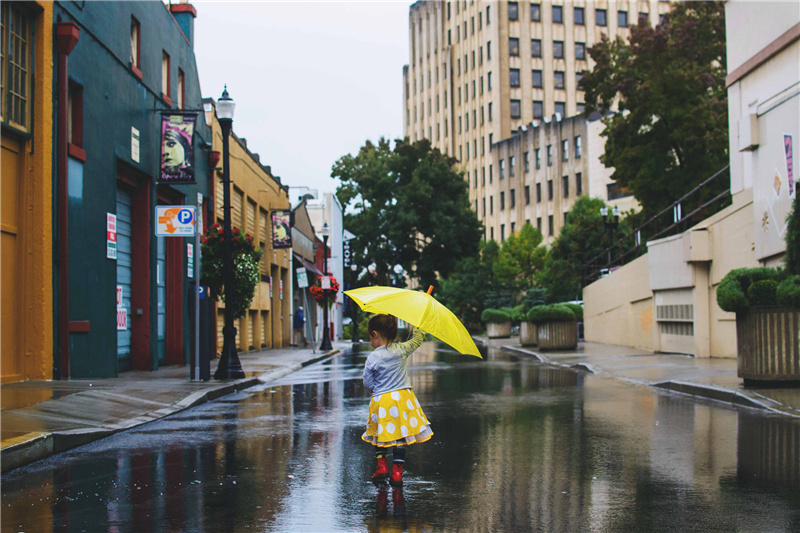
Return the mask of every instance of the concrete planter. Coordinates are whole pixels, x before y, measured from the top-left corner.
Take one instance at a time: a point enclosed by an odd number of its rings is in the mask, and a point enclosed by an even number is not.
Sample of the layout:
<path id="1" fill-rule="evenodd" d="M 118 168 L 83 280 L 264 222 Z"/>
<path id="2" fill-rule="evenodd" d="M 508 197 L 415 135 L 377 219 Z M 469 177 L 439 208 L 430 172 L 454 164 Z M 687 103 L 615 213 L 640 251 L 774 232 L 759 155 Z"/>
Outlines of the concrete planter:
<path id="1" fill-rule="evenodd" d="M 571 321 L 567 322 L 547 322 L 537 323 L 537 340 L 539 349 L 544 350 L 573 349 L 577 347 L 578 340 L 577 331 L 577 325 L 576 321 Z"/>
<path id="2" fill-rule="evenodd" d="M 523 346 L 532 346 L 537 344 L 538 340 L 537 329 L 536 324 L 531 322 L 523 321 L 520 325 L 520 344 Z"/>
<path id="3" fill-rule="evenodd" d="M 489 338 L 505 338 L 510 337 L 511 333 L 511 320 L 503 323 L 487 323 L 487 333 Z"/>
<path id="4" fill-rule="evenodd" d="M 742 313 L 737 313 L 736 321 L 738 356 L 738 376 L 747 381 L 763 381 L 800 382 L 800 310 L 783 307 L 753 307 Z"/>

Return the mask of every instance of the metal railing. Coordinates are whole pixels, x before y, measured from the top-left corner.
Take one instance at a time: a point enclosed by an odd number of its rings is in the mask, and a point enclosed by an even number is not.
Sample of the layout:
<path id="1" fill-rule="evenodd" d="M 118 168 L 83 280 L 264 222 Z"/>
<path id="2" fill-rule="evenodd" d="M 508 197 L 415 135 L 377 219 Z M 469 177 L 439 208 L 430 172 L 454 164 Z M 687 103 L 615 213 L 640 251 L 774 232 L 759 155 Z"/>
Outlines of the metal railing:
<path id="1" fill-rule="evenodd" d="M 584 267 L 583 287 L 646 253 L 646 242 L 680 233 L 708 218 L 730 204 L 731 199 L 729 181 L 725 183 L 724 189 L 708 200 L 704 199 L 709 190 L 713 191 L 722 188 L 722 177 L 728 177 L 729 166 L 728 164 L 675 202 L 624 236 L 618 239 L 609 247 L 589 260 Z"/>

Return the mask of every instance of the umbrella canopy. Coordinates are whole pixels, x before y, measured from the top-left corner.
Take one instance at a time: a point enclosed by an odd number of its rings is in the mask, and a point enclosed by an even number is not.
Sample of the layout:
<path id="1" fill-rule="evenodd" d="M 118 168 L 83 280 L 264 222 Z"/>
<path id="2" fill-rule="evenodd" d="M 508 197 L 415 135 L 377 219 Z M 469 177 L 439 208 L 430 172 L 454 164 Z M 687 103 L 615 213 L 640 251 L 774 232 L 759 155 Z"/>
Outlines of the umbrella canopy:
<path id="1" fill-rule="evenodd" d="M 465 327 L 452 312 L 427 293 L 393 287 L 373 286 L 344 291 L 350 297 L 366 312 L 391 314 L 431 334 L 463 354 L 469 354 L 482 358 L 478 349 Z"/>

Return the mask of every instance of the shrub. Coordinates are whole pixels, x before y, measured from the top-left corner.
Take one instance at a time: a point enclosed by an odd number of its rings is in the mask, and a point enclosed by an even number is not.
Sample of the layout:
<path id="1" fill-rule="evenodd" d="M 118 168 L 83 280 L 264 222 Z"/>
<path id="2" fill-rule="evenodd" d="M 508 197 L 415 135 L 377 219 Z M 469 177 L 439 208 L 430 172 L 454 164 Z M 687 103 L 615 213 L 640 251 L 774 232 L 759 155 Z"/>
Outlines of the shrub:
<path id="1" fill-rule="evenodd" d="M 742 268 L 731 270 L 723 279 L 717 287 L 717 302 L 723 310 L 731 312 L 741 312 L 746 310 L 751 303 L 747 296 L 751 285 L 759 281 L 768 280 L 780 281 L 785 275 L 785 271 L 764 267 L 758 267 L 756 268 Z"/>
<path id="2" fill-rule="evenodd" d="M 798 195 L 796 195 L 793 201 L 791 214 L 787 218 L 787 229 L 785 234 L 786 248 L 786 252 L 784 258 L 788 272 L 794 275 L 800 275 L 800 214 L 797 210 L 798 202 Z"/>
<path id="3" fill-rule="evenodd" d="M 582 320 L 584 315 L 583 314 L 583 306 L 580 304 L 567 302 L 562 304 L 570 308 L 574 313 L 577 320 Z"/>
<path id="4" fill-rule="evenodd" d="M 551 322 L 576 321 L 576 315 L 570 307 L 562 304 L 551 304 L 547 305 L 535 306 L 528 312 L 527 317 L 528 321 L 536 323 Z"/>
<path id="5" fill-rule="evenodd" d="M 481 321 L 488 323 L 502 323 L 507 322 L 512 319 L 509 313 L 501 309 L 496 309 L 488 308 L 483 311 L 481 315 Z"/>
<path id="6" fill-rule="evenodd" d="M 522 322 L 526 320 L 527 311 L 524 304 L 519 305 L 512 308 L 512 315 L 511 313 L 512 320 L 516 323 Z"/>
<path id="7" fill-rule="evenodd" d="M 787 278 L 778 285 L 776 291 L 776 301 L 778 305 L 787 306 L 800 309 L 800 275 L 795 275 Z"/>
<path id="8" fill-rule="evenodd" d="M 774 280 L 760 280 L 750 285 L 748 289 L 747 295 L 750 305 L 758 305 L 763 306 L 776 305 L 776 291 L 778 284 L 778 282 Z"/>
<path id="9" fill-rule="evenodd" d="M 254 246 L 252 236 L 234 227 L 231 231 L 231 243 L 233 262 L 233 268 L 232 277 L 233 285 L 230 289 L 224 286 L 224 271 L 225 243 L 223 230 L 218 223 L 208 228 L 205 234 L 201 238 L 201 250 L 202 260 L 201 283 L 209 287 L 212 299 L 221 300 L 231 307 L 234 318 L 242 318 L 246 315 L 260 279 L 259 272 L 259 262 L 262 256 L 262 248 Z"/>

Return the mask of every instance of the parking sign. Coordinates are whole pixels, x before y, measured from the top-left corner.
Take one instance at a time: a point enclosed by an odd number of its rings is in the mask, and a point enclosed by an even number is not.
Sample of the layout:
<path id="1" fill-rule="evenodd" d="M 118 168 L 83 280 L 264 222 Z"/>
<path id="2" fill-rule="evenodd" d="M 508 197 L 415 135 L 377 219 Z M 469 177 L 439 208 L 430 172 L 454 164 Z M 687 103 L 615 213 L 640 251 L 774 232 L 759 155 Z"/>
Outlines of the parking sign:
<path id="1" fill-rule="evenodd" d="M 195 206 L 156 206 L 156 236 L 166 236 L 183 237 L 195 235 Z"/>

